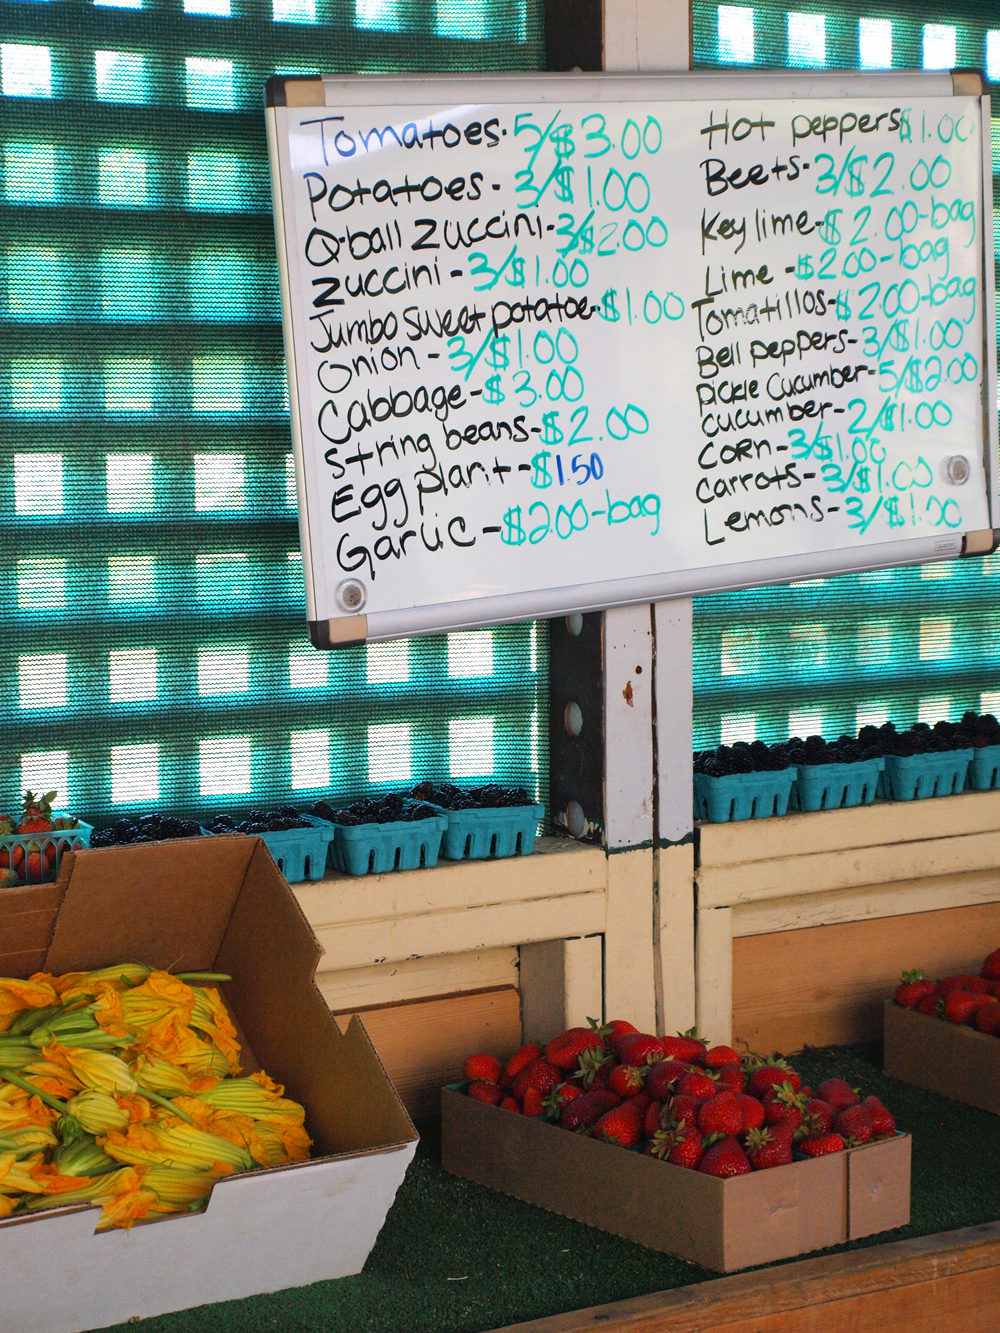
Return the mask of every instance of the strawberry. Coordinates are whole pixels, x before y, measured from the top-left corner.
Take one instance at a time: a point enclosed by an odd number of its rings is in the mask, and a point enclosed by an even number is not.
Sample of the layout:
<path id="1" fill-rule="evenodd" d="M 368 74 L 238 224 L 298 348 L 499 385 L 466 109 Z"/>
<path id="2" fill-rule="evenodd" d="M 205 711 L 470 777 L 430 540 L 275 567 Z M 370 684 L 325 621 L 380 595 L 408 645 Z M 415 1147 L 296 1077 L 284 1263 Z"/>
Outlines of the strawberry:
<path id="1" fill-rule="evenodd" d="M 597 1047 L 589 1047 L 579 1055 L 578 1066 L 572 1075 L 573 1078 L 579 1080 L 583 1086 L 591 1089 L 608 1087 L 607 1074 L 613 1058 L 606 1051 L 602 1043 L 598 1043 Z"/>
<path id="2" fill-rule="evenodd" d="M 557 1086 L 549 1095 L 545 1102 L 545 1109 L 548 1116 L 554 1120 L 558 1118 L 564 1106 L 569 1102 L 583 1095 L 583 1089 L 577 1084 L 565 1082 Z"/>
<path id="3" fill-rule="evenodd" d="M 659 1101 L 651 1101 L 644 1116 L 643 1130 L 645 1138 L 651 1140 L 661 1127 L 661 1116 L 663 1109 L 663 1103 Z"/>
<path id="4" fill-rule="evenodd" d="M 814 1097 L 807 1100 L 805 1106 L 805 1118 L 811 1118 L 811 1122 L 818 1126 L 813 1132 L 817 1134 L 825 1134 L 829 1132 L 837 1110 L 829 1103 L 823 1099 Z"/>
<path id="5" fill-rule="evenodd" d="M 984 962 L 981 972 L 981 977 L 991 980 L 996 981 L 1000 980 L 1000 949 L 996 949 L 988 955 Z"/>
<path id="6" fill-rule="evenodd" d="M 714 1080 L 705 1073 L 699 1072 L 692 1072 L 682 1077 L 677 1085 L 678 1094 L 706 1099 L 716 1095 L 717 1089 Z"/>
<path id="7" fill-rule="evenodd" d="M 868 1113 L 872 1126 L 873 1132 L 872 1137 L 876 1139 L 893 1137 L 896 1132 L 896 1124 L 893 1116 L 881 1101 L 873 1095 L 867 1097 L 862 1101 L 861 1106 Z"/>
<path id="8" fill-rule="evenodd" d="M 737 1094 L 737 1101 L 742 1111 L 743 1119 L 741 1133 L 745 1133 L 752 1129 L 758 1129 L 764 1126 L 765 1120 L 765 1108 L 759 1100 L 746 1094 Z"/>
<path id="9" fill-rule="evenodd" d="M 622 1097 L 627 1098 L 644 1089 L 646 1076 L 649 1072 L 650 1067 L 625 1064 L 612 1068 L 608 1075 L 608 1084 L 610 1089 Z"/>
<path id="10" fill-rule="evenodd" d="M 842 1137 L 836 1132 L 803 1139 L 797 1146 L 799 1152 L 811 1157 L 816 1157 L 844 1150 L 846 1146 Z"/>
<path id="11" fill-rule="evenodd" d="M 590 1128 L 608 1111 L 618 1106 L 621 1099 L 616 1094 L 609 1091 L 586 1092 L 565 1105 L 559 1116 L 559 1122 L 564 1128 L 574 1131 Z"/>
<path id="12" fill-rule="evenodd" d="M 725 1136 L 735 1136 L 742 1132 L 743 1120 L 743 1112 L 735 1094 L 730 1092 L 722 1092 L 704 1102 L 698 1112 L 698 1127 L 703 1134 L 721 1134 Z"/>
<path id="13" fill-rule="evenodd" d="M 643 1117 L 636 1108 L 628 1103 L 624 1103 L 610 1110 L 600 1117 L 594 1126 L 594 1136 L 603 1138 L 605 1142 L 612 1143 L 625 1148 L 631 1147 L 641 1140 L 643 1125 Z"/>
<path id="14" fill-rule="evenodd" d="M 704 1063 L 707 1052 L 707 1043 L 696 1035 L 695 1028 L 684 1033 L 680 1033 L 675 1037 L 666 1037 L 662 1038 L 664 1054 L 668 1057 L 700 1065 Z"/>
<path id="15" fill-rule="evenodd" d="M 737 1061 L 732 1063 L 719 1066 L 707 1066 L 717 1077 L 717 1085 L 720 1090 L 727 1090 L 737 1094 L 744 1092 L 746 1080 L 741 1064 Z"/>
<path id="16" fill-rule="evenodd" d="M 514 1080 L 512 1091 L 514 1096 L 522 1101 L 528 1088 L 533 1087 L 545 1096 L 552 1092 L 562 1080 L 561 1071 L 549 1063 L 542 1057 L 538 1057 L 522 1068 Z"/>
<path id="17" fill-rule="evenodd" d="M 522 1113 L 528 1118 L 537 1118 L 545 1113 L 545 1099 L 542 1092 L 534 1086 L 530 1086 L 525 1090 L 522 1106 Z"/>
<path id="18" fill-rule="evenodd" d="M 739 1064 L 739 1057 L 735 1050 L 727 1046 L 715 1046 L 707 1050 L 704 1060 L 705 1067 L 715 1069 L 734 1064 Z"/>
<path id="19" fill-rule="evenodd" d="M 749 1094 L 761 1099 L 771 1086 L 787 1082 L 791 1083 L 793 1091 L 798 1091 L 801 1086 L 801 1078 L 783 1059 L 775 1058 L 756 1068 L 750 1078 L 747 1088 Z"/>
<path id="20" fill-rule="evenodd" d="M 696 1127 L 700 1107 L 703 1103 L 703 1099 L 687 1095 L 676 1094 L 666 1105 L 665 1110 L 677 1123 L 686 1123 Z"/>
<path id="21" fill-rule="evenodd" d="M 725 1137 L 711 1145 L 704 1154 L 697 1168 L 700 1172 L 720 1178 L 727 1178 L 750 1173 L 753 1168 L 735 1137 Z"/>
<path id="22" fill-rule="evenodd" d="M 16 827 L 17 834 L 46 833 L 53 830 L 51 803 L 58 793 L 54 790 L 37 797 L 29 790 L 25 794 L 23 802 L 23 810 Z"/>
<path id="23" fill-rule="evenodd" d="M 646 1083 L 646 1088 L 654 1098 L 665 1100 L 673 1090 L 681 1078 L 692 1071 L 693 1067 L 684 1063 L 669 1058 L 658 1062 L 647 1068 L 649 1070 Z"/>
<path id="24" fill-rule="evenodd" d="M 919 1001 L 915 1007 L 917 1011 L 932 1017 L 943 1017 L 943 1002 L 940 996 L 936 992 L 928 995 Z"/>
<path id="25" fill-rule="evenodd" d="M 857 1091 L 849 1086 L 844 1080 L 837 1078 L 826 1079 L 818 1088 L 820 1098 L 831 1105 L 837 1112 L 857 1104 L 860 1100 Z"/>
<path id="26" fill-rule="evenodd" d="M 470 1098 L 492 1105 L 498 1105 L 503 1098 L 502 1091 L 495 1083 L 483 1080 L 474 1080 L 469 1083 L 467 1094 Z"/>
<path id="27" fill-rule="evenodd" d="M 755 1171 L 791 1164 L 792 1160 L 792 1142 L 784 1135 L 775 1136 L 769 1129 L 754 1129 L 749 1131 L 746 1138 L 746 1153 Z"/>
<path id="28" fill-rule="evenodd" d="M 530 1043 L 521 1047 L 510 1059 L 504 1069 L 501 1079 L 501 1085 L 510 1089 L 516 1076 L 532 1061 L 540 1056 L 541 1052 L 537 1044 Z"/>
<path id="29" fill-rule="evenodd" d="M 14 834 L 15 825 L 15 821 L 7 816 L 0 815 L 0 837 L 6 837 Z M 11 862 L 10 851 L 7 847 L 0 847 L 0 868 L 8 868 Z"/>
<path id="30" fill-rule="evenodd" d="M 787 1082 L 774 1086 L 764 1099 L 765 1117 L 767 1125 L 774 1125 L 782 1121 L 791 1120 L 794 1126 L 798 1126 L 802 1121 L 807 1100 L 801 1092 L 793 1091 L 791 1083 Z"/>
<path id="31" fill-rule="evenodd" d="M 689 1169 L 697 1168 L 703 1153 L 703 1139 L 699 1131 L 691 1125 L 683 1125 L 669 1125 L 665 1128 L 657 1131 L 646 1148 L 647 1154 L 657 1156 L 674 1164 Z"/>
<path id="32" fill-rule="evenodd" d="M 545 1049 L 545 1059 L 557 1068 L 567 1073 L 575 1071 L 578 1067 L 580 1058 L 586 1051 L 596 1049 L 603 1053 L 603 1041 L 597 1032 L 589 1028 L 577 1028 L 567 1030 L 548 1044 Z"/>
<path id="33" fill-rule="evenodd" d="M 466 1079 L 471 1082 L 481 1080 L 494 1083 L 499 1081 L 501 1070 L 500 1062 L 493 1056 L 488 1054 L 479 1054 L 468 1057 L 463 1064 L 463 1072 Z"/>
<path id="34" fill-rule="evenodd" d="M 1000 1004 L 994 1005 L 983 1005 L 977 1011 L 975 1017 L 975 1025 L 978 1030 L 989 1035 L 1000 1035 Z"/>
<path id="35" fill-rule="evenodd" d="M 613 1044 L 616 1037 L 639 1032 L 632 1024 L 624 1020 L 612 1020 L 600 1026 L 594 1018 L 588 1018 L 588 1023 L 591 1027 L 601 1038 L 608 1050 L 613 1052 Z"/>
<path id="36" fill-rule="evenodd" d="M 895 1002 L 902 1007 L 913 1009 L 922 998 L 935 993 L 935 983 L 925 978 L 922 970 L 918 968 L 902 972 L 902 980 L 895 990 L 894 995 Z"/>
<path id="37" fill-rule="evenodd" d="M 992 990 L 990 980 L 969 975 L 959 975 L 945 978 L 937 984 L 937 992 L 945 997 L 957 990 L 972 993 L 990 994 Z"/>
<path id="38" fill-rule="evenodd" d="M 855 1144 L 862 1144 L 867 1142 L 873 1137 L 873 1127 L 871 1118 L 866 1108 L 859 1104 L 848 1107 L 840 1112 L 834 1122 L 834 1132 L 843 1138 L 851 1140 Z"/>
<path id="39" fill-rule="evenodd" d="M 995 997 L 955 989 L 948 993 L 944 1005 L 944 1013 L 947 1020 L 956 1024 L 967 1023 L 972 1019 L 979 1008 L 988 1003 L 996 1003 Z"/>
<path id="40" fill-rule="evenodd" d="M 511 1111 L 518 1115 L 521 1109 L 516 1099 L 511 1096 L 505 1096 L 499 1105 L 499 1109 Z"/>
<path id="41" fill-rule="evenodd" d="M 661 1039 L 649 1034 L 629 1033 L 613 1039 L 613 1047 L 621 1064 L 651 1064 L 663 1058 L 664 1050 Z"/>
<path id="42" fill-rule="evenodd" d="M 638 1092 L 624 1099 L 624 1103 L 633 1106 L 644 1117 L 647 1110 L 652 1103 L 653 1105 L 653 1099 L 644 1088 Z"/>

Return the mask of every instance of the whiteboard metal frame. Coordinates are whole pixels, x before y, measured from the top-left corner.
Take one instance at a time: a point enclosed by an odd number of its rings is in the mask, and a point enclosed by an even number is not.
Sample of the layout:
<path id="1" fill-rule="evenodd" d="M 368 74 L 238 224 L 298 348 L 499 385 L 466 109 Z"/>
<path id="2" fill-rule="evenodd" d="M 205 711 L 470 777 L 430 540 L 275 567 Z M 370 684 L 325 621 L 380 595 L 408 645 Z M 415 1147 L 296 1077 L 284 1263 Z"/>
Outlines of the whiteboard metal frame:
<path id="1" fill-rule="evenodd" d="M 483 103 L 552 102 L 568 97 L 597 104 L 627 100 L 671 102 L 714 98 L 921 97 L 978 96 L 983 111 L 983 242 L 985 470 L 992 526 L 1000 529 L 1000 445 L 998 441 L 990 98 L 981 92 L 986 82 L 978 71 L 884 71 L 787 69 L 766 71 L 726 71 L 633 72 L 516 74 L 274 76 L 266 86 L 266 117 L 274 192 L 274 210 L 301 535 L 305 551 L 310 545 L 310 517 L 305 493 L 301 422 L 296 388 L 296 350 L 292 310 L 301 293 L 285 258 L 282 192 L 291 187 L 287 148 L 280 136 L 277 110 L 292 107 Z M 386 639 L 438 634 L 448 631 L 781 583 L 800 579 L 955 558 L 964 554 L 962 533 L 687 570 L 318 620 L 310 561 L 303 555 L 309 633 L 314 647 L 324 649 Z M 980 552 L 996 544 L 996 534 L 977 534 L 970 548 Z"/>

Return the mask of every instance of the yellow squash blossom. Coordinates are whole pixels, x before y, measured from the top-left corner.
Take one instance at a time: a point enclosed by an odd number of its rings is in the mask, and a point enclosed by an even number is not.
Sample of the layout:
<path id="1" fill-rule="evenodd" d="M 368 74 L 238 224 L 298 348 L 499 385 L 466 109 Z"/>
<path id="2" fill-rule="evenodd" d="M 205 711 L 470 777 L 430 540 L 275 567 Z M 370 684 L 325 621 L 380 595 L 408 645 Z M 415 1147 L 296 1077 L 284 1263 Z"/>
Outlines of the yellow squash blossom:
<path id="1" fill-rule="evenodd" d="M 25 980 L 10 978 L 0 978 L 0 1031 L 6 1031 L 17 1014 L 26 1009 L 45 1007 L 59 1003 L 59 998 L 51 984 L 45 981 Z"/>
<path id="2" fill-rule="evenodd" d="M 119 992 L 109 986 L 99 995 L 94 1004 L 93 1013 L 95 1020 L 104 1032 L 111 1036 L 122 1037 L 132 1035 L 125 1021 Z"/>
<path id="3" fill-rule="evenodd" d="M 141 1181 L 141 1173 L 130 1167 L 124 1167 L 109 1174 L 93 1177 L 60 1177 L 60 1188 L 51 1192 L 50 1197 L 40 1197 L 30 1200 L 27 1205 L 30 1212 L 45 1208 L 82 1203 L 99 1203 L 137 1189 Z"/>
<path id="4" fill-rule="evenodd" d="M 56 1146 L 59 1141 L 52 1129 L 38 1125 L 0 1128 L 0 1145 L 4 1150 L 11 1151 L 20 1159 Z"/>
<path id="5" fill-rule="evenodd" d="M 10 1216 L 16 1205 L 16 1201 L 4 1195 L 0 1194 L 0 1219 Z"/>
<path id="6" fill-rule="evenodd" d="M 44 1158 L 42 1153 L 37 1153 L 19 1162 L 15 1151 L 0 1153 L 0 1193 L 7 1194 L 20 1193 L 43 1194 L 53 1192 L 49 1187 L 52 1177 L 43 1176 Z M 74 1179 L 74 1185 L 80 1183 Z"/>
<path id="7" fill-rule="evenodd" d="M 149 975 L 151 969 L 143 964 L 128 963 L 101 969 L 97 969 L 86 972 L 72 972 L 56 976 L 44 973 L 35 973 L 30 980 L 50 984 L 60 996 L 64 998 L 79 993 L 95 993 L 107 986 L 120 991 L 139 984 Z"/>
<path id="8" fill-rule="evenodd" d="M 45 1105 L 39 1098 L 28 1093 L 23 1089 L 3 1080 L 3 1074 L 0 1070 L 0 1136 L 9 1128 L 30 1124 L 46 1127 L 58 1119 L 60 1113 Z"/>
<path id="9" fill-rule="evenodd" d="M 105 1152 L 116 1160 L 133 1165 L 164 1165 L 214 1171 L 219 1174 L 252 1169 L 253 1161 L 247 1150 L 195 1126 L 182 1123 L 170 1126 L 152 1122 L 148 1124 L 130 1125 L 126 1134 L 115 1130 L 97 1141 Z"/>
<path id="10" fill-rule="evenodd" d="M 273 1166 L 307 1159 L 312 1141 L 303 1127 L 287 1122 L 277 1124 L 260 1121 L 254 1124 L 250 1147 L 254 1160 L 263 1166 Z"/>
<path id="11" fill-rule="evenodd" d="M 199 1078 L 224 1077 L 229 1074 L 229 1067 L 225 1056 L 216 1050 L 213 1045 L 199 1037 L 189 1027 L 169 1032 L 162 1029 L 137 1039 L 136 1048 L 140 1054 L 154 1058 L 161 1058 L 181 1069 L 191 1076 Z"/>
<path id="12" fill-rule="evenodd" d="M 154 1107 L 148 1099 L 140 1095 L 118 1095 L 116 1101 L 123 1111 L 127 1112 L 130 1123 L 140 1123 L 154 1118 Z"/>
<path id="13" fill-rule="evenodd" d="M 240 1048 L 236 1031 L 217 989 L 213 988 L 194 987 L 195 1003 L 190 1025 L 210 1037 L 216 1049 L 225 1055 L 231 1073 L 238 1073 Z"/>
<path id="14" fill-rule="evenodd" d="M 122 993 L 121 997 L 122 1011 L 129 1030 L 158 1041 L 169 1041 L 171 1032 L 176 1033 L 189 1026 L 195 1000 L 192 988 L 169 973 L 158 971 L 150 973 L 142 984 Z"/>
<path id="15" fill-rule="evenodd" d="M 61 1047 L 51 1046 L 41 1053 L 41 1058 L 26 1066 L 20 1072 L 27 1078 L 41 1091 L 62 1100 L 67 1100 L 82 1089 L 84 1085 L 75 1075 L 66 1060 L 60 1056 Z"/>
<path id="16" fill-rule="evenodd" d="M 178 1067 L 160 1055 L 140 1051 L 132 1065 L 132 1069 L 140 1088 L 146 1088 L 167 1096 L 192 1093 L 194 1090 L 191 1076 L 184 1070 Z"/>
<path id="17" fill-rule="evenodd" d="M 143 1188 L 153 1192 L 158 1200 L 149 1211 L 157 1214 L 185 1211 L 192 1211 L 206 1200 L 218 1176 L 210 1172 L 185 1170 L 173 1167 L 150 1167 L 143 1179 Z"/>
<path id="18" fill-rule="evenodd" d="M 114 1129 L 123 1129 L 127 1127 L 131 1119 L 129 1111 L 121 1107 L 113 1095 L 93 1088 L 86 1088 L 67 1102 L 67 1109 L 87 1133 L 96 1135 L 105 1133 Z"/>
<path id="19" fill-rule="evenodd" d="M 133 1094 L 139 1090 L 136 1080 L 123 1060 L 109 1052 L 88 1050 L 66 1046 L 46 1047 L 45 1055 L 65 1062 L 76 1079 L 85 1087 L 109 1093 Z"/>
<path id="20" fill-rule="evenodd" d="M 94 1203 L 103 1203 L 102 1213 L 95 1230 L 104 1231 L 114 1226 L 129 1230 L 134 1222 L 145 1218 L 157 1202 L 157 1196 L 143 1187 L 113 1196 L 96 1196 Z"/>
<path id="21" fill-rule="evenodd" d="M 280 1086 L 267 1079 L 270 1088 L 263 1085 L 255 1075 L 247 1078 L 222 1080 L 212 1089 L 199 1094 L 204 1101 L 215 1107 L 236 1110 L 253 1119 L 274 1122 L 287 1120 L 299 1125 L 304 1123 L 305 1113 L 303 1105 L 281 1096 Z"/>

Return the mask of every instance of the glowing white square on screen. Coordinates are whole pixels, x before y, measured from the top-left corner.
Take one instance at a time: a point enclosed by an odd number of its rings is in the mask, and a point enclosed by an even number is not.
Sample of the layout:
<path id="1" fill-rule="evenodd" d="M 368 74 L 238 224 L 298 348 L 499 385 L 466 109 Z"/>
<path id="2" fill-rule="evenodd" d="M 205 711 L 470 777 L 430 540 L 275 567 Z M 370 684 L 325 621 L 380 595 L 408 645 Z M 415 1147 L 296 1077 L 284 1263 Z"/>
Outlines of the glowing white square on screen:
<path id="1" fill-rule="evenodd" d="M 356 0 L 355 9 L 355 26 L 359 28 L 393 31 L 399 31 L 398 0 Z"/>
<path id="2" fill-rule="evenodd" d="M 231 0 L 184 0 L 184 12 L 188 14 L 211 16 L 223 16 L 227 17 L 231 15 Z"/>
<path id="3" fill-rule="evenodd" d="M 155 800 L 159 799 L 159 746 L 154 743 L 111 747 L 111 801 L 115 804 Z"/>
<path id="4" fill-rule="evenodd" d="M 802 709 L 790 710 L 788 719 L 789 735 L 804 738 L 809 736 L 822 734 L 822 709 L 806 707 Z"/>
<path id="5" fill-rule="evenodd" d="M 116 454 L 106 455 L 106 506 L 109 513 L 150 513 L 155 511 L 154 472 L 154 459 L 152 454 Z"/>
<path id="6" fill-rule="evenodd" d="M 18 659 L 19 701 L 21 709 L 34 709 L 64 707 L 67 699 L 67 656 L 61 653 L 21 654 Z"/>
<path id="7" fill-rule="evenodd" d="M 244 358 L 209 356 L 192 358 L 192 405 L 195 412 L 218 413 L 242 412 L 244 404 Z"/>
<path id="8" fill-rule="evenodd" d="M 14 412 L 52 412 L 61 410 L 62 367 L 59 361 L 48 358 L 16 358 L 10 362 L 11 406 Z"/>
<path id="9" fill-rule="evenodd" d="M 816 67 L 826 65 L 825 28 L 825 15 L 812 13 L 787 12 L 788 63 L 793 66 Z"/>
<path id="10" fill-rule="evenodd" d="M 294 791 L 328 787 L 330 782 L 330 742 L 329 731 L 325 729 L 290 732 L 290 760 L 291 786 Z"/>
<path id="11" fill-rule="evenodd" d="M 316 9 L 315 0 L 272 0 L 272 19 L 277 22 L 281 21 L 303 23 L 314 23 L 316 19 Z"/>
<path id="12" fill-rule="evenodd" d="M 245 693 L 249 688 L 249 655 L 246 649 L 200 649 L 198 653 L 198 691 L 200 696 L 209 697 Z"/>
<path id="13" fill-rule="evenodd" d="M 241 454 L 195 454 L 193 458 L 195 494 L 195 510 L 199 512 L 240 509 L 245 508 L 245 456 Z"/>
<path id="14" fill-rule="evenodd" d="M 887 620 L 868 620 L 860 623 L 858 627 L 857 658 L 859 665 L 873 666 L 888 662 L 891 655 L 892 637 L 892 623 Z"/>
<path id="15" fill-rule="evenodd" d="M 490 717 L 478 718 L 453 719 L 449 723 L 449 772 L 452 777 L 475 776 L 489 776 L 494 770 L 494 719 Z"/>
<path id="16" fill-rule="evenodd" d="M 857 730 L 865 726 L 879 727 L 889 720 L 890 716 L 889 706 L 881 700 L 864 701 L 857 705 L 855 721 Z"/>
<path id="17" fill-rule="evenodd" d="M 109 653 L 109 698 L 112 703 L 156 700 L 158 690 L 158 674 L 157 653 L 155 649 L 139 649 L 135 650 L 114 650 Z"/>
<path id="18" fill-rule="evenodd" d="M 156 601 L 156 570 L 154 557 L 142 555 L 109 556 L 108 563 L 108 602 L 113 605 L 139 605 Z"/>
<path id="19" fill-rule="evenodd" d="M 956 63 L 956 28 L 948 25 L 924 24 L 923 29 L 923 68 L 928 69 L 953 69 Z"/>
<path id="20" fill-rule="evenodd" d="M 409 645 L 406 640 L 397 640 L 381 643 L 369 643 L 366 648 L 366 662 L 367 682 L 371 684 L 407 682 L 410 678 Z"/>
<path id="21" fill-rule="evenodd" d="M 249 792 L 252 786 L 251 765 L 251 742 L 248 736 L 230 736 L 199 741 L 199 760 L 200 792 L 202 796 L 239 794 Z"/>
<path id="22" fill-rule="evenodd" d="M 985 47 L 985 62 L 987 78 L 992 82 L 1000 82 L 1000 31 L 996 30 L 986 32 Z"/>
<path id="23" fill-rule="evenodd" d="M 61 557 L 17 560 L 17 587 L 18 609 L 23 610 L 62 609 L 66 603 L 66 560 Z"/>
<path id="24" fill-rule="evenodd" d="M 63 514 L 63 495 L 62 454 L 14 454 L 15 513 L 31 516 L 58 515 Z"/>
<path id="25" fill-rule="evenodd" d="M 328 678 L 328 657 L 326 653 L 313 648 L 308 641 L 302 640 L 291 646 L 289 654 L 289 688 L 294 689 L 312 689 L 326 687 Z"/>
<path id="26" fill-rule="evenodd" d="M 890 20 L 862 18 L 859 21 L 859 30 L 858 39 L 860 68 L 868 70 L 892 68 L 892 24 Z"/>
<path id="27" fill-rule="evenodd" d="M 53 804 L 55 809 L 66 809 L 71 803 L 71 794 L 68 775 L 68 751 L 62 750 L 23 753 L 20 757 L 20 791 L 44 792 L 55 790 L 57 794 Z"/>
<path id="28" fill-rule="evenodd" d="M 101 203 L 114 206 L 143 207 L 147 202 L 147 156 L 130 148 L 107 148 L 98 151 L 98 196 Z"/>
<path id="29" fill-rule="evenodd" d="M 153 362 L 148 358 L 112 358 L 104 361 L 104 387 L 105 409 L 110 413 L 150 412 L 153 406 Z"/>
<path id="30" fill-rule="evenodd" d="M 931 617 L 921 617 L 919 631 L 919 657 L 921 661 L 933 661 L 944 660 L 951 656 L 953 624 L 949 617 L 933 616 Z"/>
<path id="31" fill-rule="evenodd" d="M 436 20 L 436 32 L 441 36 L 457 39 L 472 40 L 480 40 L 489 35 L 488 22 L 484 4 L 478 3 L 468 3 L 468 0 L 436 0 L 435 8 Z"/>
<path id="32" fill-rule="evenodd" d="M 93 0 L 94 6 L 118 7 L 132 9 L 142 9 L 142 0 Z"/>
<path id="33" fill-rule="evenodd" d="M 948 560 L 941 560 L 928 563 L 920 567 L 920 580 L 946 580 L 952 578 L 956 567 L 955 562 Z"/>
<path id="34" fill-rule="evenodd" d="M 730 631 L 723 631 L 721 638 L 720 653 L 720 673 L 723 677 L 749 674 L 756 674 L 759 670 L 760 632 L 756 630 L 738 629 Z"/>
<path id="35" fill-rule="evenodd" d="M 981 693 L 980 698 L 980 710 L 982 714 L 990 714 L 997 716 L 1000 712 L 1000 692 L 994 691 L 986 691 Z"/>
<path id="36" fill-rule="evenodd" d="M 185 62 L 186 86 L 186 101 L 189 106 L 220 110 L 232 110 L 235 105 L 233 61 L 198 57 L 186 57 Z"/>
<path id="37" fill-rule="evenodd" d="M 720 720 L 720 744 L 731 745 L 738 741 L 751 742 L 756 739 L 757 716 L 755 712 L 723 713 Z"/>
<path id="38" fill-rule="evenodd" d="M 97 99 L 106 101 L 144 103 L 147 93 L 145 59 L 141 54 L 102 50 L 97 50 L 94 54 L 95 86 Z"/>
<path id="39" fill-rule="evenodd" d="M 4 192 L 7 199 L 12 202 L 54 201 L 57 195 L 55 146 L 51 144 L 40 143 L 8 142 L 4 147 Z"/>
<path id="40" fill-rule="evenodd" d="M 52 89 L 50 48 L 44 46 L 20 44 L 0 44 L 0 89 L 5 96 L 40 97 L 51 97 Z"/>
<path id="41" fill-rule="evenodd" d="M 409 724 L 379 724 L 367 727 L 368 779 L 370 783 L 411 782 L 411 734 Z"/>
<path id="42" fill-rule="evenodd" d="M 493 675 L 493 637 L 491 629 L 482 631 L 455 632 L 448 635 L 448 676 L 453 679 L 470 679 Z"/>
<path id="43" fill-rule="evenodd" d="M 720 60 L 733 63 L 754 63 L 754 10 L 750 7 L 726 5 L 719 5 L 717 13 L 718 56 Z"/>
<path id="44" fill-rule="evenodd" d="M 949 719 L 952 701 L 950 696 L 935 696 L 920 699 L 918 706 L 918 721 L 933 726 L 937 721 Z"/>
<path id="45" fill-rule="evenodd" d="M 50 247 L 19 247 L 10 247 L 7 253 L 7 304 L 9 313 L 17 318 L 44 319 L 58 314 L 61 308 L 61 290 L 62 286 L 61 257 L 58 251 Z"/>

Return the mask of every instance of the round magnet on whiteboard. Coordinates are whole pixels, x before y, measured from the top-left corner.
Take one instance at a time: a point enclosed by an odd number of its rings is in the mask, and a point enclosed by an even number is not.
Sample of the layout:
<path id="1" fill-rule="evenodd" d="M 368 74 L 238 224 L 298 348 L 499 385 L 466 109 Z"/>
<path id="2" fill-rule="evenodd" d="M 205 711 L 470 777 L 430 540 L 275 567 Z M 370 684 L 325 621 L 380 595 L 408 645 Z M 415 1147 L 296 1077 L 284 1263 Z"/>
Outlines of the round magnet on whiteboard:
<path id="1" fill-rule="evenodd" d="M 576 702 L 570 701 L 566 706 L 564 712 L 564 725 L 567 733 L 572 737 L 578 737 L 582 731 L 583 721 L 582 711 Z"/>
<path id="2" fill-rule="evenodd" d="M 586 820 L 582 806 L 572 799 L 567 805 L 565 813 L 566 827 L 572 836 L 578 838 L 582 837 L 586 830 Z"/>
<path id="3" fill-rule="evenodd" d="M 945 458 L 943 466 L 944 476 L 947 481 L 954 485 L 963 485 L 969 478 L 971 471 L 968 459 L 962 455 L 956 455 Z"/>
<path id="4" fill-rule="evenodd" d="M 573 637 L 577 637 L 581 634 L 583 626 L 583 616 L 579 613 L 573 613 L 565 617 L 567 632 Z"/>
<path id="5" fill-rule="evenodd" d="M 348 579 L 341 582 L 336 589 L 336 598 L 341 608 L 346 612 L 353 614 L 359 613 L 365 605 L 367 598 L 367 591 L 364 584 L 360 580 L 354 579 Z"/>

